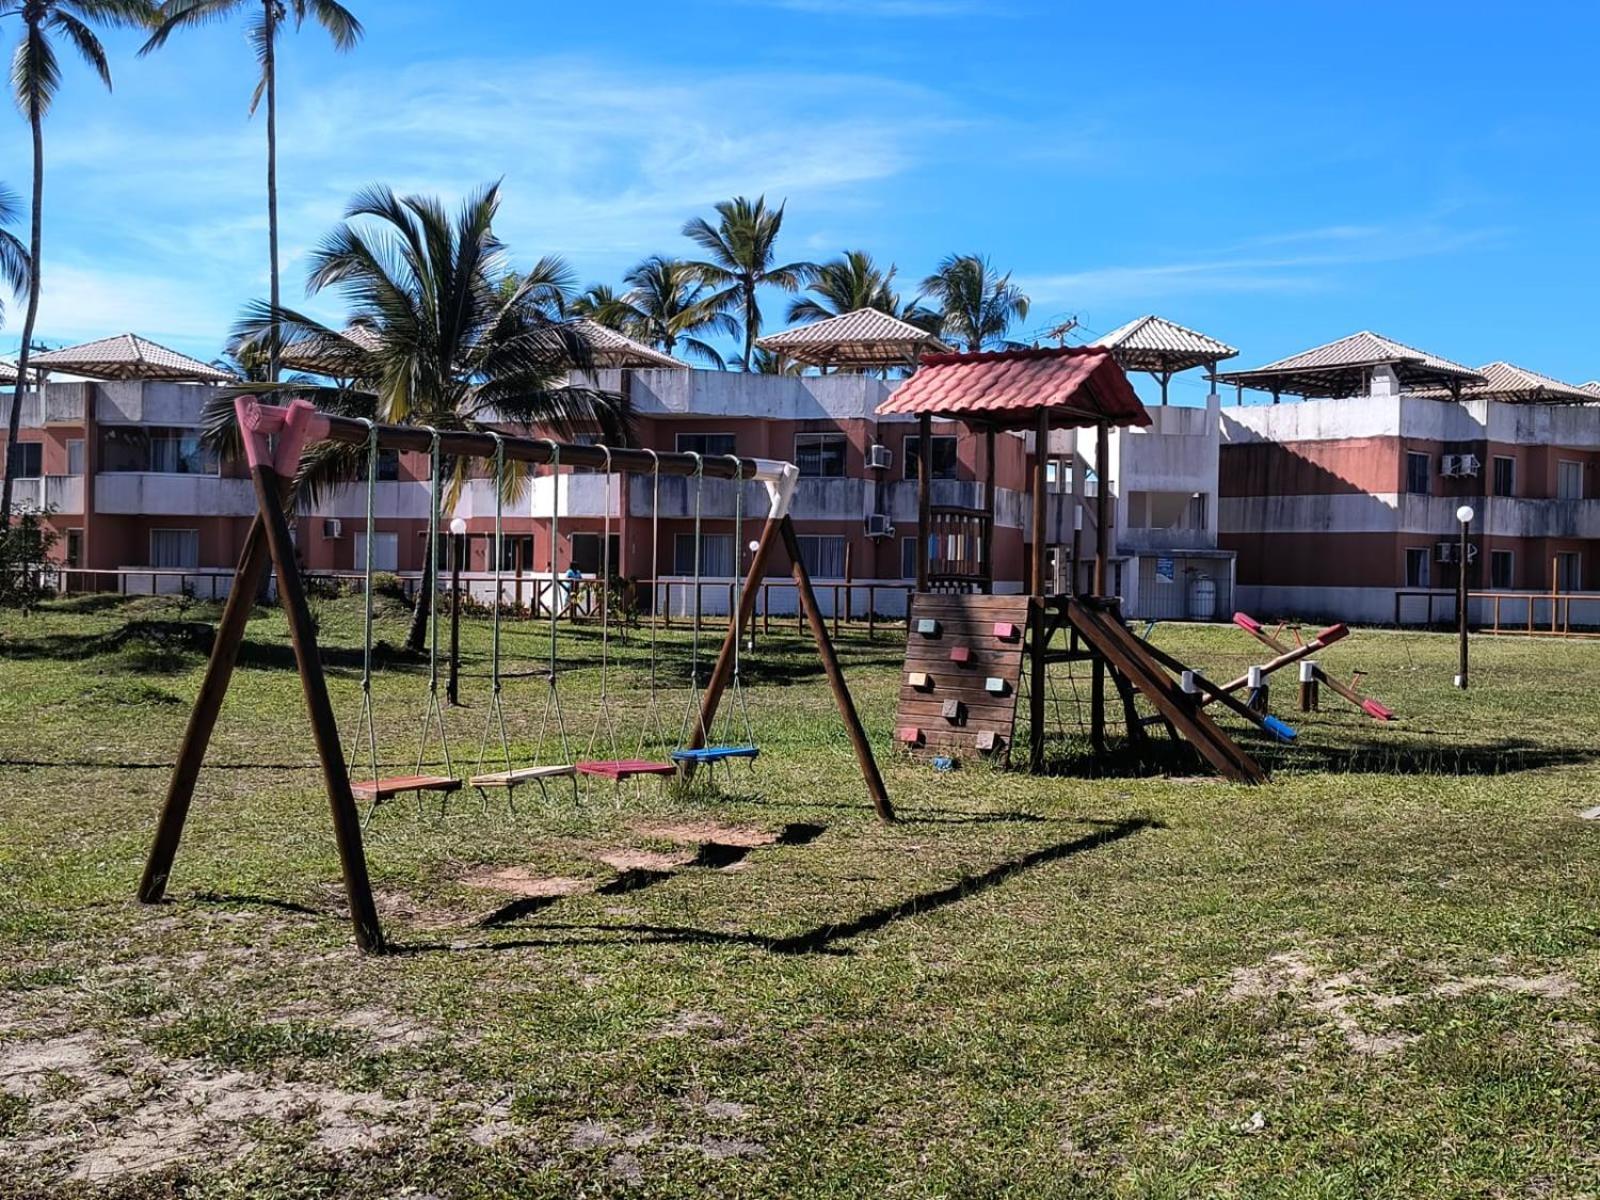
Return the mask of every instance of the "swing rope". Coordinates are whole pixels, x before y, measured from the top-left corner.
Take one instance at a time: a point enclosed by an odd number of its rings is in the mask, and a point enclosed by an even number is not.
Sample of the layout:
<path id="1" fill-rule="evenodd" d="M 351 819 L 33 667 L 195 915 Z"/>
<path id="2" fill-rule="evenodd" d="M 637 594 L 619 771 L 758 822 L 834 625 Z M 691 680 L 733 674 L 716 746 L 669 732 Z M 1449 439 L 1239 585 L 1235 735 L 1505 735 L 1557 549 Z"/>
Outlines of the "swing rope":
<path id="1" fill-rule="evenodd" d="M 429 685 L 423 713 L 416 774 L 422 777 L 431 726 L 437 720 L 446 776 L 453 777 L 454 771 L 442 708 L 439 700 L 438 609 L 439 578 L 438 570 L 442 464 L 440 435 L 437 429 L 423 426 L 431 436 L 430 462 L 431 474 L 428 544 L 431 559 L 426 574 L 430 582 L 429 609 L 430 640 L 429 657 Z M 421 807 L 420 792 L 418 798 L 419 814 Z"/>
<path id="2" fill-rule="evenodd" d="M 646 716 L 641 728 L 635 751 L 635 758 L 644 759 L 647 743 L 653 748 L 666 750 L 668 738 L 661 722 L 658 677 L 658 634 L 659 614 L 657 610 L 659 569 L 660 458 L 655 450 L 645 450 L 652 458 L 652 504 L 650 577 L 652 589 L 649 658 L 649 680 Z M 670 590 L 667 602 L 670 608 Z M 655 740 L 649 741 L 653 732 Z"/>
<path id="3" fill-rule="evenodd" d="M 605 750 L 609 750 L 608 760 L 616 761 L 619 757 L 616 722 L 609 700 L 609 628 L 611 563 L 610 554 L 612 460 L 610 448 L 600 445 L 604 458 L 604 508 L 601 564 L 601 661 L 599 711 L 583 756 L 585 760 L 594 761 L 597 742 Z M 606 733 L 606 742 L 600 743 L 602 730 Z"/>
<path id="4" fill-rule="evenodd" d="M 505 769 L 509 777 L 513 769 L 502 696 L 501 657 L 503 510 L 504 471 L 505 467 L 504 442 L 500 433 L 490 433 L 495 443 L 494 468 L 495 506 L 493 543 L 494 566 L 493 573 L 494 592 L 491 643 L 491 670 L 492 686 L 490 707 L 480 745 L 475 775 L 482 776 L 491 735 L 497 728 Z"/>
<path id="5" fill-rule="evenodd" d="M 738 626 L 744 592 L 744 577 L 741 569 L 743 554 L 743 516 L 744 482 L 742 475 L 742 462 L 737 455 L 728 455 L 735 467 L 734 555 L 733 559 L 734 581 L 734 607 L 730 614 L 733 642 L 733 657 L 731 683 L 734 703 L 727 711 L 724 724 L 724 745 L 734 744 L 741 730 L 745 736 L 741 746 L 754 747 L 755 741 L 742 682 L 741 636 Z"/>
<path id="6" fill-rule="evenodd" d="M 372 698 L 374 612 L 373 589 L 375 525 L 375 497 L 379 451 L 377 424 L 370 419 L 360 418 L 368 430 L 367 448 L 368 458 L 365 500 L 363 663 L 361 682 L 362 699 L 354 735 L 350 740 L 350 760 L 346 773 L 354 777 L 363 732 L 365 730 L 373 788 L 377 787 L 380 778 Z"/>
<path id="7" fill-rule="evenodd" d="M 701 561 L 704 466 L 701 454 L 690 452 L 695 461 L 695 496 L 692 557 L 693 573 L 692 577 L 693 597 L 691 608 L 691 680 L 688 701 L 680 731 L 680 746 L 688 745 L 690 729 L 697 729 L 703 742 L 708 734 L 700 720 L 699 643 L 702 610 Z"/>
<path id="8" fill-rule="evenodd" d="M 560 444 L 552 439 L 544 439 L 550 450 L 551 481 L 552 487 L 550 530 L 550 623 L 548 684 L 535 764 L 542 762 L 543 749 L 553 718 L 559 738 L 561 765 L 571 764 L 571 753 L 557 685 L 558 673 L 558 640 L 561 587 L 558 574 L 560 487 Z M 530 488 L 530 515 L 534 507 Z"/>

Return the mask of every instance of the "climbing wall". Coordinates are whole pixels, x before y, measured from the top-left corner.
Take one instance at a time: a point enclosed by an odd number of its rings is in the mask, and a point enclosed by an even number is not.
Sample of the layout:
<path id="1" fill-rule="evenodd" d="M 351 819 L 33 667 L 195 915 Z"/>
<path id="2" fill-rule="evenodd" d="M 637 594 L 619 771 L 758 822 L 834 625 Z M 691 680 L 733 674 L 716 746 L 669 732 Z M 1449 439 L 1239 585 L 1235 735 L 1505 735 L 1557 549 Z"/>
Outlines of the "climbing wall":
<path id="1" fill-rule="evenodd" d="M 912 598 L 911 618 L 896 723 L 896 743 L 918 757 L 992 758 L 1007 759 L 1014 735 L 1017 699 L 1027 627 L 1029 600 L 1026 596 L 918 594 Z"/>

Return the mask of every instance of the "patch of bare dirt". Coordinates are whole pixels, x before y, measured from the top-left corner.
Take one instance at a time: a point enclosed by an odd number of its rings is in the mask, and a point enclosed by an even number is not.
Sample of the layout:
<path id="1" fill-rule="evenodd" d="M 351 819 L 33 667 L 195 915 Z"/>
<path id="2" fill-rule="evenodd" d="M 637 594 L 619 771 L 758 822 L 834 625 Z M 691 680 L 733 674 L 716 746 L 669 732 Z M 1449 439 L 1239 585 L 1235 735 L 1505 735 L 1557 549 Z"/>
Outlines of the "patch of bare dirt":
<path id="1" fill-rule="evenodd" d="M 656 1035 L 660 1038 L 682 1037 L 697 1032 L 714 1032 L 723 1030 L 725 1022 L 718 1014 L 697 1010 L 685 1010 L 674 1015 L 662 1024 Z"/>
<path id="2" fill-rule="evenodd" d="M 374 1146 L 397 1131 L 391 1122 L 414 1106 L 369 1092 L 352 1092 L 321 1084 L 275 1081 L 245 1070 L 219 1070 L 195 1060 L 159 1062 L 137 1042 L 105 1043 L 88 1034 L 8 1045 L 0 1055 L 0 1090 L 29 1099 L 29 1128 L 0 1147 L 0 1157 L 30 1162 L 58 1157 L 70 1178 L 93 1181 L 147 1172 L 202 1154 L 211 1160 L 237 1158 L 256 1144 L 244 1128 L 249 1122 L 311 1123 L 313 1147 L 332 1153 Z"/>
<path id="3" fill-rule="evenodd" d="M 1540 976 L 1526 976 L 1511 974 L 1492 976 L 1473 976 L 1447 980 L 1435 986 L 1433 994 L 1446 997 L 1457 997 L 1476 991 L 1488 989 L 1552 1000 L 1564 999 L 1576 994 L 1579 984 L 1571 976 L 1561 973 L 1552 973 Z"/>
<path id="4" fill-rule="evenodd" d="M 570 896 L 591 889 L 594 881 L 574 877 L 554 876 L 539 876 L 522 867 L 490 868 L 486 866 L 461 877 L 461 882 L 467 886 L 496 891 L 527 898 Z"/>
<path id="5" fill-rule="evenodd" d="M 620 872 L 637 871 L 663 872 L 673 870 L 687 865 L 695 859 L 697 853 L 693 850 L 669 852 L 660 852 L 632 849 L 620 849 L 599 852 L 595 855 L 596 859 Z"/>
<path id="6" fill-rule="evenodd" d="M 774 844 L 778 839 L 777 833 L 753 827 L 730 825 L 710 820 L 697 820 L 672 823 L 638 823 L 633 826 L 634 830 L 644 836 L 686 845 L 710 843 L 746 848 L 752 848 Z"/>
<path id="7" fill-rule="evenodd" d="M 343 1014 L 333 1021 L 334 1027 L 363 1035 L 378 1048 L 389 1048 L 422 1044 L 439 1036 L 439 1032 L 431 1027 L 411 1020 L 392 1011 L 376 1007 L 362 1007 Z"/>
<path id="8" fill-rule="evenodd" d="M 1374 1032 L 1364 1028 L 1356 1012 L 1361 1008 L 1385 1008 L 1407 1003 L 1409 998 L 1373 992 L 1366 977 L 1358 972 L 1323 972 L 1300 950 L 1276 953 L 1258 967 L 1236 968 L 1225 996 L 1235 1002 L 1270 999 L 1286 994 L 1337 1030 L 1353 1053 L 1377 1058 L 1393 1053 L 1416 1039 L 1414 1035 L 1392 1031 Z"/>

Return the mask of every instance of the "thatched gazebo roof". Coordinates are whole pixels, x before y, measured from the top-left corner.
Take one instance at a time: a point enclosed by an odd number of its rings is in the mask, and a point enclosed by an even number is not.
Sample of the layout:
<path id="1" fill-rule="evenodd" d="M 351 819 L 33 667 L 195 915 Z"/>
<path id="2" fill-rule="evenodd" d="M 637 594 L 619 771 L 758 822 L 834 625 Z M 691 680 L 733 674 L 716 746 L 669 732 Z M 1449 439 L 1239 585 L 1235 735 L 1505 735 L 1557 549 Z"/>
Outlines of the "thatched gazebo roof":
<path id="1" fill-rule="evenodd" d="M 131 333 L 30 356 L 29 367 L 64 372 L 91 379 L 116 381 L 131 380 L 178 382 L 233 383 L 237 378 L 222 370 Z"/>
<path id="2" fill-rule="evenodd" d="M 594 367 L 604 369 L 650 368 L 689 369 L 687 364 L 609 327 L 588 318 L 581 317 L 566 323 L 566 327 L 578 335 L 587 344 Z"/>
<path id="3" fill-rule="evenodd" d="M 874 309 L 859 309 L 851 312 L 763 337 L 755 342 L 758 347 L 792 360 L 817 367 L 872 369 L 900 366 L 915 366 L 924 355 L 950 352 L 950 348 L 934 334 L 891 315 Z"/>
<path id="4" fill-rule="evenodd" d="M 1365 394 L 1374 368 L 1389 367 L 1405 390 L 1440 388 L 1454 395 L 1469 385 L 1486 382 L 1480 373 L 1462 365 L 1366 330 L 1257 368 L 1216 374 L 1217 381 L 1258 390 L 1308 397 L 1338 398 Z"/>
<path id="5" fill-rule="evenodd" d="M 1589 403 L 1596 399 L 1596 395 L 1582 387 L 1572 385 L 1504 361 L 1495 361 L 1480 367 L 1477 372 L 1484 377 L 1484 382 L 1463 387 L 1460 391 L 1460 399 L 1488 399 L 1511 403 Z M 1413 394 L 1439 399 L 1452 398 L 1452 393 L 1443 389 L 1426 389 Z"/>

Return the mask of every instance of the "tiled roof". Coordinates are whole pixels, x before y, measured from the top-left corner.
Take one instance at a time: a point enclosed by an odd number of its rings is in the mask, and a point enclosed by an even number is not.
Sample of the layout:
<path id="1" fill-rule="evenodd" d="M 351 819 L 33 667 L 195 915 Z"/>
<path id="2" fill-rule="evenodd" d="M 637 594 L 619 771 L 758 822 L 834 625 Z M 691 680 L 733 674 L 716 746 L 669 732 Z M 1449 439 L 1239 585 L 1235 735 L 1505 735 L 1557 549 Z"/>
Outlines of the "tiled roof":
<path id="1" fill-rule="evenodd" d="M 16 381 L 16 370 L 15 363 L 3 360 L 0 360 L 0 384 L 14 384 Z"/>
<path id="2" fill-rule="evenodd" d="M 1593 396 L 1600 397 L 1600 380 L 1593 380 L 1581 385 L 1580 390 Z"/>
<path id="3" fill-rule="evenodd" d="M 951 349 L 935 335 L 880 310 L 863 308 L 813 323 L 802 325 L 758 339 L 757 346 L 796 361 L 819 366 L 888 366 L 914 364 L 921 356 L 934 353 L 948 353 Z"/>
<path id="4" fill-rule="evenodd" d="M 1496 361 L 1479 368 L 1478 372 L 1486 382 L 1466 386 L 1461 391 L 1462 398 L 1485 398 L 1514 402 L 1590 402 L 1596 395 L 1584 389 L 1503 361 Z M 1443 389 L 1430 389 L 1416 393 L 1437 398 L 1449 397 L 1450 393 Z"/>
<path id="5" fill-rule="evenodd" d="M 1052 427 L 1069 427 L 1101 423 L 1148 426 L 1152 421 L 1111 352 L 1097 347 L 1063 347 L 968 354 L 944 354 L 925 357 L 920 368 L 877 409 L 880 415 L 928 413 L 940 417 L 978 421 L 1013 429 L 1032 429 L 1041 408 L 1053 410 Z"/>
<path id="6" fill-rule="evenodd" d="M 225 383 L 235 381 L 233 376 L 210 365 L 133 334 L 129 333 L 76 346 L 38 354 L 30 358 L 30 366 L 63 371 L 101 380 L 146 380 Z"/>
<path id="7" fill-rule="evenodd" d="M 1347 396 L 1363 393 L 1368 372 L 1374 366 L 1389 366 L 1404 387 L 1418 389 L 1480 383 L 1484 377 L 1468 367 L 1365 330 L 1256 368 L 1218 374 L 1219 381 L 1241 386 L 1305 396 Z"/>
<path id="8" fill-rule="evenodd" d="M 1153 314 L 1138 318 L 1097 339 L 1092 345 L 1112 350 L 1124 369 L 1147 371 L 1181 371 L 1235 357 L 1238 353 L 1237 348 Z"/>
<path id="9" fill-rule="evenodd" d="M 588 318 L 577 318 L 568 323 L 568 327 L 588 344 L 595 366 L 602 368 L 643 368 L 656 367 L 688 369 L 687 364 L 649 346 Z"/>

